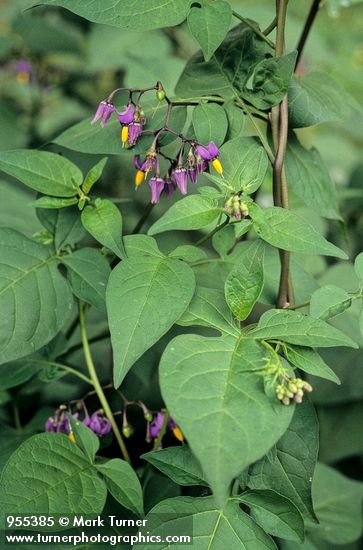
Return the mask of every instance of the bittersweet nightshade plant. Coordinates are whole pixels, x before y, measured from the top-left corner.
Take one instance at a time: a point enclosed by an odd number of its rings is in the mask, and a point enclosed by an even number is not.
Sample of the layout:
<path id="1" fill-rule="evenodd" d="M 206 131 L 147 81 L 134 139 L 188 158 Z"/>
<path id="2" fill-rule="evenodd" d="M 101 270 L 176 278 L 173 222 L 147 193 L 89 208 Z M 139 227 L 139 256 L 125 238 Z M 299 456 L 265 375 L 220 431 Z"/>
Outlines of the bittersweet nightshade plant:
<path id="1" fill-rule="evenodd" d="M 336 188 L 318 150 L 304 146 L 316 137 L 304 129 L 346 117 L 357 102 L 330 77 L 314 72 L 316 59 L 305 57 L 305 47 L 318 15 L 320 1 L 312 0 L 309 10 L 278 0 L 267 29 L 252 20 L 246 7 L 223 0 L 147 0 L 122 1 L 42 0 L 38 4 L 60 6 L 91 22 L 71 17 L 65 28 L 72 42 L 64 57 L 48 57 L 66 38 L 45 27 L 48 43 L 44 54 L 38 41 L 29 55 L 24 45 L 10 62 L 29 121 L 29 140 L 0 151 L 0 166 L 11 192 L 25 193 L 19 182 L 31 190 L 0 226 L 0 414 L 5 424 L 0 483 L 0 512 L 20 516 L 30 514 L 147 517 L 149 535 L 180 534 L 182 519 L 190 519 L 195 550 L 323 549 L 360 543 L 362 530 L 361 503 L 363 495 L 362 446 L 357 433 L 363 419 L 361 371 L 363 324 L 363 256 L 360 239 L 362 195 L 359 184 Z M 55 91 L 62 99 L 60 124 L 46 116 Z M 301 30 L 294 49 L 290 32 L 290 10 Z M 14 26 L 17 40 L 32 33 L 23 21 Z M 180 70 L 181 59 L 192 50 L 191 37 L 201 46 Z M 30 19 L 42 32 L 49 11 Z M 142 542 L 140 549 L 165 549 L 169 544 Z M 331 136 L 323 134 L 317 142 L 331 148 Z M 73 65 L 75 54 L 88 57 Z M 26 222 L 30 211 L 37 226 Z M 74 123 L 84 108 L 84 121 Z M 173 29 L 187 20 L 187 27 Z"/>

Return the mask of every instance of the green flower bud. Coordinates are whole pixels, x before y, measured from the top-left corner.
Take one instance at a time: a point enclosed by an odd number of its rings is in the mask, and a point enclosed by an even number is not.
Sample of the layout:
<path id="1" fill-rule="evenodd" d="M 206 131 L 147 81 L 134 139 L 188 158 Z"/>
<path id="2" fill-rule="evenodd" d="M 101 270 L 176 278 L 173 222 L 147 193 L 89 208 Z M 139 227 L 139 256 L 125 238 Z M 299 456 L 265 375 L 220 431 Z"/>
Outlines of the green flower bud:
<path id="1" fill-rule="evenodd" d="M 122 431 L 123 434 L 125 438 L 129 438 L 133 433 L 134 430 L 133 429 L 130 425 L 125 425 L 127 426 L 123 426 Z"/>

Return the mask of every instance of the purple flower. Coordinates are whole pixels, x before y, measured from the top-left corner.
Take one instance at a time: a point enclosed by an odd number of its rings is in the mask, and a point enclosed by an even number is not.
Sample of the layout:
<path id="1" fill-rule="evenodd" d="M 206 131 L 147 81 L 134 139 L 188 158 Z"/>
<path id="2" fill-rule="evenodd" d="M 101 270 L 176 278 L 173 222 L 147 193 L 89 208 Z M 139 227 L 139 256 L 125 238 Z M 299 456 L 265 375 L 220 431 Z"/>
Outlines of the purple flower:
<path id="1" fill-rule="evenodd" d="M 111 424 L 109 420 L 103 415 L 96 411 L 91 416 L 89 426 L 88 426 L 96 435 L 101 436 L 105 435 L 111 431 Z"/>
<path id="2" fill-rule="evenodd" d="M 150 185 L 152 195 L 151 196 L 151 204 L 155 204 L 159 202 L 160 196 L 165 186 L 165 182 L 163 178 L 157 177 L 152 177 L 149 182 L 149 187 Z"/>
<path id="3" fill-rule="evenodd" d="M 219 150 L 217 146 L 216 146 L 214 142 L 210 142 L 207 146 L 204 146 L 200 145 L 196 147 L 197 152 L 200 158 L 206 160 L 206 161 L 210 161 L 214 159 L 219 156 Z"/>
<path id="4" fill-rule="evenodd" d="M 128 142 L 130 146 L 134 146 L 136 143 L 138 138 L 142 132 L 142 126 L 140 123 L 136 122 L 131 122 L 128 127 Z"/>
<path id="5" fill-rule="evenodd" d="M 189 168 L 188 171 L 188 175 L 191 182 L 191 183 L 195 184 L 197 181 L 199 173 L 198 169 L 195 167 L 193 168 Z"/>
<path id="6" fill-rule="evenodd" d="M 112 113 L 116 110 L 114 106 L 106 101 L 101 101 L 98 107 L 94 117 L 91 122 L 91 124 L 92 124 L 96 123 L 101 117 L 101 127 L 103 128 L 109 119 Z"/>
<path id="7" fill-rule="evenodd" d="M 175 181 L 173 180 L 168 176 L 165 178 L 165 182 L 164 193 L 169 197 L 171 197 L 173 194 L 177 186 Z"/>
<path id="8" fill-rule="evenodd" d="M 135 155 L 133 161 L 135 168 L 140 171 L 145 171 L 146 169 L 146 161 L 141 161 L 140 155 Z"/>
<path id="9" fill-rule="evenodd" d="M 31 62 L 27 60 L 22 59 L 17 62 L 15 66 L 15 69 L 17 73 L 26 73 L 30 74 L 32 67 Z"/>
<path id="10" fill-rule="evenodd" d="M 187 189 L 188 173 L 186 169 L 184 168 L 176 168 L 172 173 L 172 178 L 175 182 L 180 191 L 183 195 L 187 195 Z"/>
<path id="11" fill-rule="evenodd" d="M 156 439 L 159 435 L 163 424 L 164 418 L 164 414 L 161 412 L 157 412 L 157 413 L 154 417 L 153 421 L 150 423 L 150 427 L 149 434 L 152 439 Z"/>
<path id="12" fill-rule="evenodd" d="M 126 107 L 124 111 L 123 111 L 118 114 L 118 119 L 121 124 L 130 124 L 134 119 L 135 110 L 133 106 L 131 104 Z"/>

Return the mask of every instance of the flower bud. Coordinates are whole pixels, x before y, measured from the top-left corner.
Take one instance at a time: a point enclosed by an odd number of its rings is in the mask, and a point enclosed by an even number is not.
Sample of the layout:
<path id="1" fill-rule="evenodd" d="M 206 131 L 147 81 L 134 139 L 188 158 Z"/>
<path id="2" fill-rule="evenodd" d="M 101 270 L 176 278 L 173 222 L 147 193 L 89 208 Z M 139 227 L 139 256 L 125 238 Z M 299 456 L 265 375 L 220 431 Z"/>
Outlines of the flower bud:
<path id="1" fill-rule="evenodd" d="M 129 438 L 133 433 L 134 431 L 131 425 L 130 426 L 129 424 L 122 427 L 122 432 L 125 438 Z"/>
<path id="2" fill-rule="evenodd" d="M 282 402 L 284 405 L 288 405 L 290 404 L 290 400 L 289 398 L 285 396 L 282 400 Z"/>

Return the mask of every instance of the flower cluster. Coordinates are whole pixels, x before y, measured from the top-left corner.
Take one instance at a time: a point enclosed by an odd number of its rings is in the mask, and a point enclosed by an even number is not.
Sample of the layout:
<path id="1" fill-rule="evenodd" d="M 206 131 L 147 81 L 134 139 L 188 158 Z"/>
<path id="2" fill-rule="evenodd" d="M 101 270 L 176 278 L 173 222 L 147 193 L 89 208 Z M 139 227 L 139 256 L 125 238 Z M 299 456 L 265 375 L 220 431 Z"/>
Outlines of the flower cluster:
<path id="1" fill-rule="evenodd" d="M 146 178 L 150 172 L 154 172 L 149 181 L 149 185 L 151 190 L 151 203 L 155 204 L 159 202 L 162 192 L 170 197 L 177 188 L 183 196 L 187 194 L 188 181 L 193 184 L 197 183 L 198 176 L 204 172 L 209 172 L 209 161 L 220 175 L 222 173 L 222 166 L 218 158 L 219 150 L 216 145 L 212 142 L 206 147 L 201 145 L 197 145 L 196 142 L 188 142 L 189 150 L 184 162 L 184 151 L 186 147 L 186 142 L 183 142 L 176 159 L 165 158 L 169 163 L 169 167 L 163 177 L 161 177 L 161 157 L 165 157 L 160 151 L 156 140 L 147 153 L 143 161 L 138 154 L 134 158 L 134 164 L 136 169 L 135 184 L 137 188 Z"/>
<path id="2" fill-rule="evenodd" d="M 70 411 L 66 405 L 61 405 L 55 412 L 53 416 L 46 421 L 45 428 L 45 432 L 55 432 L 57 433 L 62 432 L 68 434 L 71 439 L 74 440 L 69 420 Z M 105 416 L 103 410 L 95 411 L 90 417 L 89 415 L 84 405 L 83 404 L 84 412 L 84 416 L 82 423 L 90 429 L 97 435 L 101 437 L 105 435 L 111 431 L 111 423 Z M 75 420 L 79 420 L 79 412 L 72 413 L 72 416 Z"/>
<path id="3" fill-rule="evenodd" d="M 91 124 L 93 124 L 100 120 L 102 129 L 115 112 L 121 127 L 121 142 L 124 147 L 133 147 L 143 133 L 151 134 L 155 137 L 143 161 L 138 154 L 134 159 L 134 165 L 136 169 L 135 182 L 136 189 L 150 175 L 149 184 L 151 191 L 151 203 L 155 204 L 159 202 L 162 192 L 170 197 L 177 188 L 183 195 L 187 194 L 188 182 L 195 184 L 199 175 L 205 172 L 209 172 L 209 162 L 219 175 L 223 175 L 223 169 L 219 157 L 219 148 L 211 141 L 207 146 L 176 132 L 169 127 L 170 116 L 174 107 L 188 104 L 184 102 L 173 102 L 168 99 L 160 81 L 154 87 L 142 89 L 131 89 L 119 88 L 113 91 L 107 99 L 100 102 Z M 165 101 L 168 108 L 164 124 L 161 128 L 154 130 L 145 130 L 144 127 L 147 121 L 145 114 L 140 104 L 140 100 L 145 91 L 156 90 L 157 101 Z M 181 140 L 181 145 L 178 153 L 174 159 L 164 155 L 160 148 L 160 139 L 163 133 L 170 133 Z M 114 95 L 121 91 L 128 91 L 129 99 L 123 110 L 119 113 L 113 102 Z M 166 162 L 170 163 L 164 170 L 161 177 L 161 165 Z M 138 98 L 134 102 L 133 97 L 134 92 L 138 92 Z"/>
<path id="4" fill-rule="evenodd" d="M 289 378 L 284 378 L 283 382 L 279 384 L 276 388 L 276 394 L 278 399 L 285 405 L 289 405 L 291 400 L 292 400 L 299 404 L 302 403 L 304 392 L 310 393 L 313 389 L 311 385 L 303 380 L 299 378 L 291 378 L 287 377 Z"/>
<path id="5" fill-rule="evenodd" d="M 244 218 L 249 215 L 248 206 L 243 202 L 241 200 L 240 194 L 236 193 L 231 196 L 226 202 L 224 206 L 224 211 L 228 217 L 233 217 L 237 220 Z"/>

